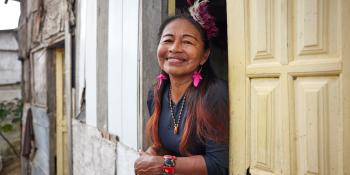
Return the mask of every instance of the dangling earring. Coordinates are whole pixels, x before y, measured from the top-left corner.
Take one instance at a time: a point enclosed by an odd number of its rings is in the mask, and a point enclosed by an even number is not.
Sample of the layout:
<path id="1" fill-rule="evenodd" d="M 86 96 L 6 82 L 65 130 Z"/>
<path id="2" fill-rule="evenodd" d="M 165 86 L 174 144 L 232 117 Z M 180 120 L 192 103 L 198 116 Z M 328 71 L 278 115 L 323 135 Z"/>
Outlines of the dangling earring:
<path id="1" fill-rule="evenodd" d="M 200 75 L 202 69 L 202 65 L 200 65 L 200 67 L 199 71 L 195 71 L 192 77 L 193 81 L 194 88 L 195 86 L 197 88 L 199 84 L 199 83 L 202 79 L 201 73 Z"/>
<path id="2" fill-rule="evenodd" d="M 159 90 L 162 84 L 163 80 L 166 80 L 167 78 L 167 76 L 162 73 L 161 73 L 157 76 L 156 80 L 157 78 L 157 89 Z"/>

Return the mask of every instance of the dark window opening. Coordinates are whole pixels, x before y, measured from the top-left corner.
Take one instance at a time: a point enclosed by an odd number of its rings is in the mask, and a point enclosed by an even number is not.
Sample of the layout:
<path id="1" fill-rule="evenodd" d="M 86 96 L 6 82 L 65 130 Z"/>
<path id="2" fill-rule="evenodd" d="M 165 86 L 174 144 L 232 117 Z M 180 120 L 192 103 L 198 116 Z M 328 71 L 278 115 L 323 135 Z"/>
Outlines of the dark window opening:
<path id="1" fill-rule="evenodd" d="M 210 61 L 213 68 L 218 77 L 219 77 L 227 81 L 228 79 L 228 63 L 227 40 L 227 23 L 226 4 L 226 0 L 216 0 L 214 1 L 210 1 L 210 3 L 208 9 L 210 14 L 215 17 L 216 21 L 216 24 L 219 29 L 218 35 L 211 40 L 211 50 Z M 189 6 L 186 0 L 176 0 L 176 14 L 187 13 L 188 13 L 188 10 Z"/>

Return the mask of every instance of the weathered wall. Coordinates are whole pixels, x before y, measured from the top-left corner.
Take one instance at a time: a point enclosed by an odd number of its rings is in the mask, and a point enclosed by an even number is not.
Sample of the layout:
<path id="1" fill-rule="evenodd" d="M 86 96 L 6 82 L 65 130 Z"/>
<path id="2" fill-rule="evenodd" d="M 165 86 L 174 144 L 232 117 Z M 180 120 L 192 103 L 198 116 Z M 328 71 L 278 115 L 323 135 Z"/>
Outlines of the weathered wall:
<path id="1" fill-rule="evenodd" d="M 17 83 L 21 81 L 21 63 L 19 59 L 18 61 L 18 56 L 17 52 L 4 51 L 0 51 L 0 84 L 10 84 Z M 0 39 L 1 41 L 1 37 Z"/>
<path id="2" fill-rule="evenodd" d="M 0 101 L 6 100 L 10 100 L 14 98 L 20 98 L 21 96 L 20 86 L 21 76 L 21 62 L 18 58 L 18 45 L 16 37 L 18 31 L 14 30 L 2 30 L 0 33 Z"/>
<path id="3" fill-rule="evenodd" d="M 18 58 L 18 45 L 16 37 L 18 31 L 14 30 L 0 30 L 0 103 L 7 101 L 16 102 L 12 99 L 16 98 L 21 99 L 21 90 L 20 86 L 21 76 L 21 62 Z M 14 127 L 13 131 L 9 132 L 3 133 L 8 140 L 19 150 L 20 140 L 20 127 L 18 123 L 17 125 L 13 125 Z M 9 160 L 15 157 L 14 153 L 10 150 L 8 145 L 5 140 L 1 138 L 0 141 L 0 157 L 2 157 L 3 161 Z M 11 118 L 4 121 L 0 124 L 11 122 Z"/>
<path id="4" fill-rule="evenodd" d="M 50 132 L 49 129 L 49 121 L 46 110 L 42 108 L 38 107 L 33 107 L 32 105 L 33 119 L 33 124 L 35 139 L 35 144 L 37 149 L 35 153 L 35 155 L 32 161 L 32 170 L 31 170 L 33 175 L 46 175 L 50 174 L 50 166 L 49 168 L 50 163 L 49 156 L 50 158 L 49 137 Z"/>
<path id="5" fill-rule="evenodd" d="M 53 127 L 55 125 L 53 105 L 51 95 L 55 93 L 55 88 L 50 75 L 53 71 L 50 67 L 53 63 L 49 61 L 54 59 L 50 54 L 52 49 L 58 43 L 64 41 L 64 25 L 63 20 L 66 15 L 64 3 L 71 0 L 30 0 L 21 2 L 22 13 L 20 23 L 20 56 L 23 60 L 24 70 L 23 80 L 25 81 L 24 88 L 27 105 L 34 107 L 36 111 L 33 117 L 37 119 L 34 124 L 36 136 L 41 139 L 36 141 L 40 143 L 39 152 L 32 163 L 34 173 L 43 174 L 52 174 L 54 163 L 52 162 L 53 148 L 55 137 Z M 73 155 L 73 174 L 110 174 L 127 175 L 134 174 L 133 164 L 138 155 L 135 149 L 132 149 L 122 143 L 112 142 L 102 136 L 98 129 L 77 121 L 73 119 L 73 141 L 72 145 Z M 147 38 L 144 43 L 144 49 L 142 54 L 144 59 L 142 80 L 144 80 L 142 87 L 142 101 L 146 102 L 147 91 L 153 81 L 154 75 L 158 72 L 155 68 L 156 62 L 155 58 L 156 40 L 155 41 L 156 29 L 161 21 L 163 16 L 158 15 L 166 9 L 166 3 L 159 3 L 159 0 L 152 1 L 141 1 L 149 3 L 145 5 L 145 12 L 149 14 L 141 20 L 147 19 L 147 25 L 145 28 L 142 40 Z M 103 25 L 107 20 L 103 10 L 107 3 L 101 0 L 99 8 L 99 18 L 101 18 L 99 25 L 99 31 L 106 33 L 107 28 Z M 115 125 L 115 123 L 106 123 L 106 108 L 100 108 L 98 125 L 105 129 L 109 125 Z M 104 66 L 108 65 L 106 61 L 100 60 L 99 65 L 99 76 L 106 74 Z M 104 48 L 102 43 L 106 44 L 107 35 L 99 35 L 98 43 L 100 48 Z M 106 102 L 107 99 L 106 94 L 100 94 L 99 102 Z M 98 55 L 102 57 L 106 57 L 106 50 L 99 49 Z M 147 113 L 144 102 L 142 110 L 144 114 Z M 79 31 L 75 30 L 75 36 L 80 36 Z M 105 84 L 105 79 L 101 79 L 101 84 Z M 42 131 L 48 131 L 44 135 Z M 143 129 L 140 128 L 141 135 Z"/>
<path id="6" fill-rule="evenodd" d="M 21 80 L 21 63 L 19 59 L 18 61 L 18 56 L 17 52 L 1 51 L 0 52 L 0 101 L 9 100 L 10 100 L 14 98 L 20 98 L 21 96 L 20 82 Z"/>
<path id="7" fill-rule="evenodd" d="M 135 160 L 139 157 L 137 152 L 133 149 L 132 149 L 125 145 L 119 142 L 117 145 L 117 175 L 133 175 L 134 173 L 134 164 Z"/>
<path id="8" fill-rule="evenodd" d="M 31 107 L 33 111 L 33 123 L 35 138 L 35 142 L 37 146 L 37 150 L 32 161 L 23 159 L 22 165 L 30 165 L 29 169 L 23 167 L 22 172 L 24 175 L 30 171 L 35 175 L 47 174 L 55 174 L 55 127 L 56 123 L 55 116 L 55 86 L 54 71 L 53 67 L 54 63 L 54 58 L 51 51 L 64 43 L 64 20 L 66 16 L 66 5 L 69 0 L 65 1 L 59 0 L 28 0 L 26 1 L 21 1 L 21 13 L 18 30 L 19 48 L 19 56 L 23 62 L 23 87 L 22 87 L 25 105 Z"/>
<path id="9" fill-rule="evenodd" d="M 16 30 L 0 30 L 0 50 L 3 51 L 12 51 L 17 52 L 18 48 L 18 43 L 16 38 L 17 32 Z"/>
<path id="10" fill-rule="evenodd" d="M 103 138 L 97 128 L 89 126 L 90 125 L 83 124 L 76 120 L 73 120 L 73 126 L 72 124 L 73 134 L 73 175 L 97 174 L 110 175 L 114 175 L 116 170 L 115 166 L 116 164 L 116 144 Z"/>
<path id="11" fill-rule="evenodd" d="M 111 142 L 107 139 L 101 136 L 101 132 L 96 128 L 74 120 L 73 125 L 73 170 L 74 174 L 84 174 L 88 173 L 93 174 L 106 174 L 129 175 L 134 174 L 134 161 L 138 158 L 138 154 L 136 150 L 129 147 L 126 143 L 118 142 Z M 150 1 L 141 1 L 142 5 L 141 14 L 142 12 L 142 18 L 140 21 L 140 25 L 142 20 L 142 28 L 140 28 L 140 40 L 142 48 L 140 55 L 142 60 L 141 67 L 142 75 L 141 80 L 142 98 L 142 110 L 143 116 L 148 116 L 146 101 L 148 89 L 149 89 L 154 81 L 154 77 L 158 72 L 158 65 L 156 59 L 157 37 L 157 30 L 159 25 L 166 15 L 167 3 L 163 0 L 161 4 L 159 0 L 154 0 Z M 106 39 L 106 31 L 101 29 L 101 24 L 108 25 L 108 23 L 104 20 L 108 19 L 103 12 L 108 11 L 105 3 L 100 3 L 98 14 L 99 23 L 97 27 L 98 31 L 97 40 L 99 43 L 98 45 L 101 49 Z M 99 59 L 97 69 L 99 69 L 98 76 L 101 77 L 107 78 L 105 69 L 101 69 L 106 62 L 100 59 L 104 59 L 103 50 L 98 49 Z M 103 129 L 103 122 L 111 122 L 107 125 L 117 125 L 117 123 L 105 120 L 103 109 L 104 111 L 106 106 L 103 108 L 98 107 L 98 125 Z M 105 104 L 102 102 L 108 98 L 104 94 L 99 94 L 100 100 L 100 104 Z M 139 128 L 140 134 L 144 134 L 143 128 Z M 108 82 L 101 81 L 100 84 L 107 85 Z M 141 122 L 144 124 L 148 117 L 143 117 L 144 121 Z M 107 9 L 104 11 L 100 9 Z"/>
<path id="12" fill-rule="evenodd" d="M 138 153 L 134 150 L 119 142 L 112 141 L 102 136 L 101 132 L 97 128 L 84 124 L 77 120 L 73 120 L 73 173 L 76 175 L 94 174 L 113 175 L 130 175 L 134 174 L 134 161 L 138 158 Z"/>

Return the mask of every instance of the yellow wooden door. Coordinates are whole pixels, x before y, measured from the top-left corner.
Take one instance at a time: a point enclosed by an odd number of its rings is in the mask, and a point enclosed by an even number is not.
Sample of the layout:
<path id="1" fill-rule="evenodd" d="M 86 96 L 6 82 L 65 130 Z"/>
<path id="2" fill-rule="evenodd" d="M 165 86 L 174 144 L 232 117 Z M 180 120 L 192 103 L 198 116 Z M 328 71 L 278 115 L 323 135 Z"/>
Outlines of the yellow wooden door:
<path id="1" fill-rule="evenodd" d="M 244 174 L 249 166 L 251 174 L 262 175 L 286 174 L 291 175 L 337 175 L 350 174 L 350 49 L 350 1 L 346 0 L 227 0 L 229 57 L 229 83 L 231 112 L 230 129 L 230 174 Z"/>
<path id="2" fill-rule="evenodd" d="M 67 147 L 67 128 L 66 119 L 64 115 L 64 110 L 63 106 L 64 102 L 64 92 L 63 88 L 64 82 L 64 49 L 56 49 L 55 51 L 56 67 L 56 147 L 57 169 L 57 175 L 66 175 L 68 174 Z"/>

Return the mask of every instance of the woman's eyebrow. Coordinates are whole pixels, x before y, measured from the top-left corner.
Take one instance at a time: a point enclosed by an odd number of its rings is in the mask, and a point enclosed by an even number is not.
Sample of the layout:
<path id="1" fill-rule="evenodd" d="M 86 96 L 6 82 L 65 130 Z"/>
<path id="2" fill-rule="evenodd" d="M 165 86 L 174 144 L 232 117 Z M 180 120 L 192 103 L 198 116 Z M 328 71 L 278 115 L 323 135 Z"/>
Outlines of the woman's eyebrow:
<path id="1" fill-rule="evenodd" d="M 173 37 L 175 35 L 171 34 L 166 34 L 162 35 L 162 37 Z"/>
<path id="2" fill-rule="evenodd" d="M 199 40 L 193 35 L 189 34 L 184 34 L 183 33 L 182 38 L 188 37 L 192 38 L 197 41 Z M 167 37 L 174 37 L 174 34 L 168 33 L 163 35 L 162 34 L 162 38 Z"/>

